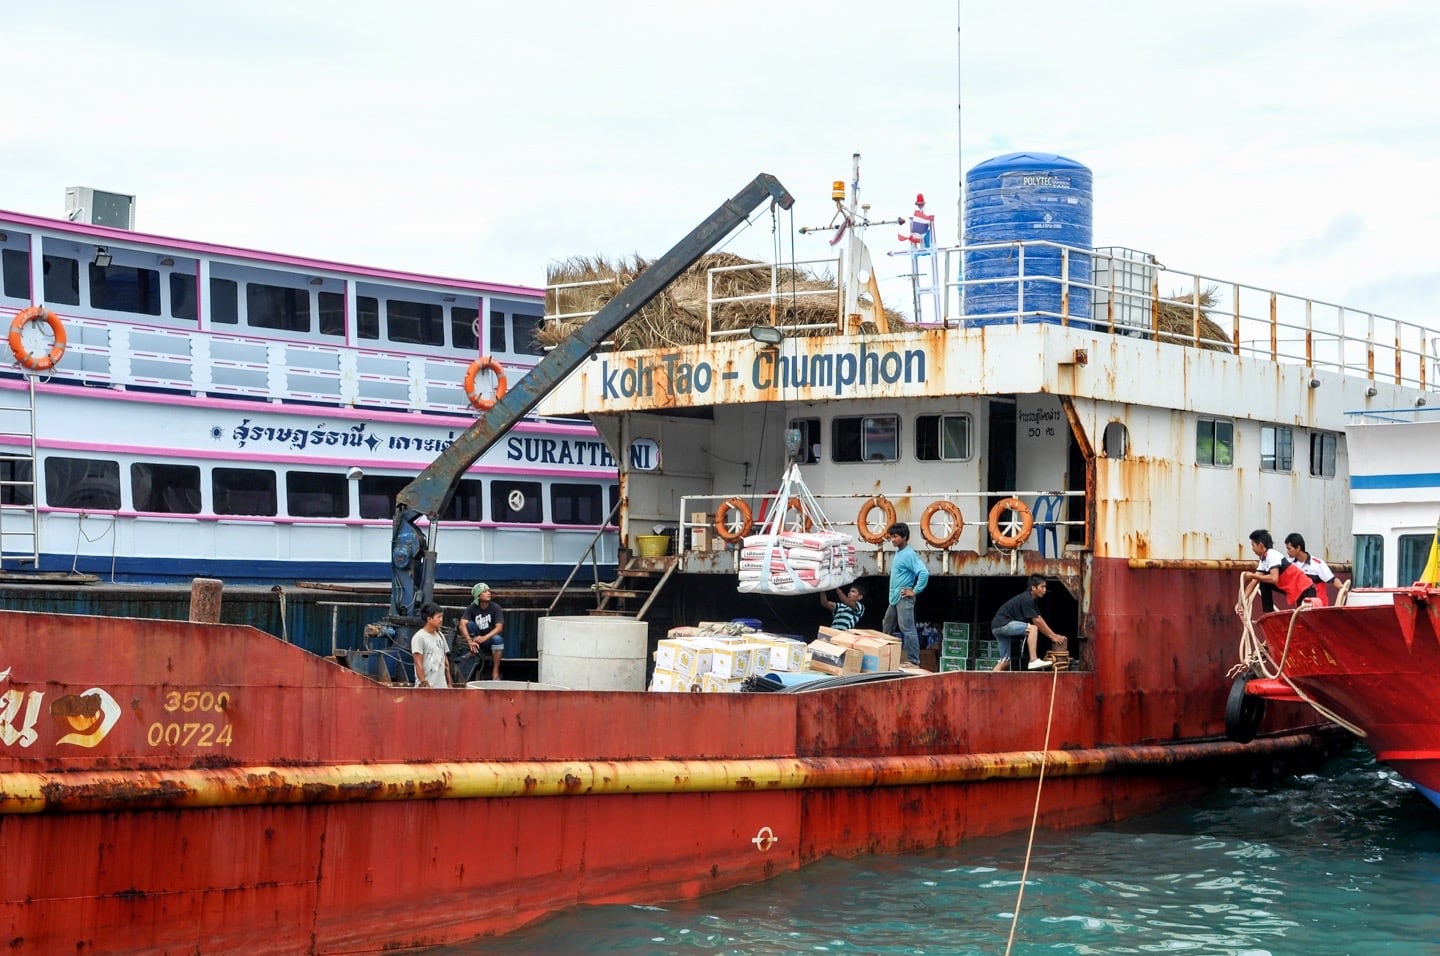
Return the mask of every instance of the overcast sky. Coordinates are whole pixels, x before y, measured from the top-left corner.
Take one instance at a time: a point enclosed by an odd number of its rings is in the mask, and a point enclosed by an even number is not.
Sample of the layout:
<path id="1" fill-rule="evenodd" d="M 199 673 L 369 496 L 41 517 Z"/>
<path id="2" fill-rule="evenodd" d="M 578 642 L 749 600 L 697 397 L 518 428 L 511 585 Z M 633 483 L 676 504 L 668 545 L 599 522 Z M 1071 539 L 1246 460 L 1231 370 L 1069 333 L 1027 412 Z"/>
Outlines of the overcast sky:
<path id="1" fill-rule="evenodd" d="M 925 192 L 943 242 L 955 242 L 961 171 L 1016 149 L 1060 153 L 1094 170 L 1094 242 L 1150 251 L 1168 266 L 1440 325 L 1440 187 L 1437 183 L 1440 8 L 1431 1 L 1237 0 L 959 2 L 951 0 L 731 0 L 721 3 L 536 0 L 526 3 L 380 0 L 209 0 L 205 2 L 68 2 L 0 4 L 7 59 L 0 208 L 59 217 L 70 184 L 135 193 L 140 231 L 376 266 L 529 285 L 543 285 L 547 263 L 574 255 L 661 254 L 761 170 L 776 175 L 797 198 L 795 225 L 828 222 L 830 180 L 849 177 L 852 152 L 862 153 L 862 195 L 877 218 L 907 215 L 916 191 Z M 765 215 L 729 248 L 758 257 L 774 247 Z M 797 257 L 825 255 L 824 240 L 800 237 Z M 884 230 L 869 237 L 877 254 L 898 246 Z"/>

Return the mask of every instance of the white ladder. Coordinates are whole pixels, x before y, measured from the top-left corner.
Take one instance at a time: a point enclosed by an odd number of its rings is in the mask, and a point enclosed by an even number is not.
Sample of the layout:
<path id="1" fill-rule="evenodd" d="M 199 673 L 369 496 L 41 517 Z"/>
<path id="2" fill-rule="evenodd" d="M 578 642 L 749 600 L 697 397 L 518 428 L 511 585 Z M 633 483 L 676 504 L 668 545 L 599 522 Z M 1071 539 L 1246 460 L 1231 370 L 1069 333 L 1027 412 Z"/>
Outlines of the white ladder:
<path id="1" fill-rule="evenodd" d="M 27 374 L 25 378 L 27 388 L 24 394 L 11 391 L 0 392 L 0 571 L 8 565 L 28 565 L 31 570 L 38 568 L 39 540 L 36 476 L 35 411 L 35 376 Z"/>

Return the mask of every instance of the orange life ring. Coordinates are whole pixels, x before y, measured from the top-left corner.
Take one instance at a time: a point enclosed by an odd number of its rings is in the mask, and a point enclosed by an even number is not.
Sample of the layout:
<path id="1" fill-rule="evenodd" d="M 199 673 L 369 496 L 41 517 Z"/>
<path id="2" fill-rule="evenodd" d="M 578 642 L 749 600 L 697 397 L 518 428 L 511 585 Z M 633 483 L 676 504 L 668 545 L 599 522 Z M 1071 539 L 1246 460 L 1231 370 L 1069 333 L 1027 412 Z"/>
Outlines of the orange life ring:
<path id="1" fill-rule="evenodd" d="M 925 541 L 933 547 L 944 550 L 949 548 L 960 536 L 964 528 L 963 516 L 959 507 L 948 501 L 938 499 L 925 509 L 920 522 L 922 535 Z M 931 530 L 931 520 L 940 513 L 947 515 L 951 522 L 951 529 L 948 535 L 938 535 Z"/>
<path id="2" fill-rule="evenodd" d="M 17 313 L 9 329 L 8 344 L 17 361 L 26 368 L 36 371 L 49 370 L 57 364 L 66 350 L 66 332 L 60 319 L 55 313 L 38 306 L 31 306 Z M 25 326 L 32 321 L 39 321 L 49 325 L 53 338 L 53 343 L 47 355 L 37 357 L 27 349 L 22 340 L 22 332 Z"/>
<path id="3" fill-rule="evenodd" d="M 465 393 L 472 406 L 481 411 L 489 410 L 494 404 L 505 396 L 507 389 L 507 379 L 502 365 L 492 356 L 481 356 L 472 362 L 467 371 L 463 385 Z M 475 383 L 478 373 L 484 369 L 490 369 L 495 375 L 497 380 L 494 399 L 488 399 L 476 394 Z"/>
<path id="4" fill-rule="evenodd" d="M 712 525 L 718 537 L 727 542 L 735 542 L 749 534 L 753 526 L 751 509 L 742 498 L 732 497 L 721 504 L 717 511 Z M 740 519 L 738 527 L 732 528 L 729 520 L 731 510 L 735 511 Z"/>
<path id="5" fill-rule="evenodd" d="M 896 521 L 896 511 L 893 505 L 884 496 L 873 496 L 864 503 L 857 515 L 857 533 L 862 540 L 872 544 L 881 544 L 886 538 L 888 530 Z M 868 519 L 871 511 L 879 507 L 885 520 L 883 526 L 879 532 L 871 532 Z"/>
<path id="6" fill-rule="evenodd" d="M 1033 518 L 1029 508 L 1019 498 L 1007 497 L 995 505 L 989 512 L 988 525 L 991 538 L 1000 547 L 1006 549 L 1018 549 L 1027 540 L 1033 528 Z M 1007 522 L 1004 531 L 1001 530 L 1000 517 L 1007 511 L 1012 511 L 1019 516 L 1018 523 L 1013 519 Z"/>

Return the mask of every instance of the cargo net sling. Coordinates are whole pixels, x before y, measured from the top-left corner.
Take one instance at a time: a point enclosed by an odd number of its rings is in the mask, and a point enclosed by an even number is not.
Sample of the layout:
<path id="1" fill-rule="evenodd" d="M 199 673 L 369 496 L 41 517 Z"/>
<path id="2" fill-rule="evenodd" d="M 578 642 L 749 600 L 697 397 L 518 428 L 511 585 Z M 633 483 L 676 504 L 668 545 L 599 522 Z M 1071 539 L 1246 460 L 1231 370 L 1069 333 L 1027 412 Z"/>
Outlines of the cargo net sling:
<path id="1" fill-rule="evenodd" d="M 787 470 L 779 488 L 768 501 L 768 510 L 758 532 L 744 538 L 739 561 L 739 591 L 782 594 L 821 593 L 849 583 L 856 578 L 855 542 L 853 536 L 834 530 L 816 500 L 805 485 L 797 466 L 793 464 Z"/>

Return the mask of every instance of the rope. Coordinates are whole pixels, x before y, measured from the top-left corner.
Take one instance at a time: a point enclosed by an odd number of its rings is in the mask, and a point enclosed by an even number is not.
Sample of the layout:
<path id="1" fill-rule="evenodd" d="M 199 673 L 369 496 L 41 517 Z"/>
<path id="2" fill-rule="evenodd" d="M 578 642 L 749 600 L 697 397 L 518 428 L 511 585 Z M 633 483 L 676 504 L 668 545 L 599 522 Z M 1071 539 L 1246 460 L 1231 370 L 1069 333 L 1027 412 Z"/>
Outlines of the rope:
<path id="1" fill-rule="evenodd" d="M 1283 680 L 1300 699 L 1308 704 L 1322 716 L 1361 738 L 1367 737 L 1366 732 L 1318 702 L 1296 685 L 1284 669 L 1295 625 L 1300 615 L 1311 610 L 1311 606 L 1303 603 L 1291 611 L 1279 662 L 1275 664 L 1263 640 L 1255 632 L 1254 623 L 1249 613 L 1258 584 L 1247 592 L 1242 579 L 1236 611 L 1243 623 L 1239 654 L 1241 662 L 1231 668 L 1226 676 L 1232 679 L 1246 672 L 1265 678 Z M 1337 602 L 1348 594 L 1348 586 L 1342 586 Z"/>
<path id="2" fill-rule="evenodd" d="M 1059 669 L 1051 662 L 1052 684 L 1040 768 L 1037 781 L 1034 805 L 1019 889 L 1012 917 L 1012 922 L 1005 952 L 1010 955 L 1013 947 L 1032 855 L 1034 838 L 1038 824 L 1038 817 L 1049 753 Z"/>

